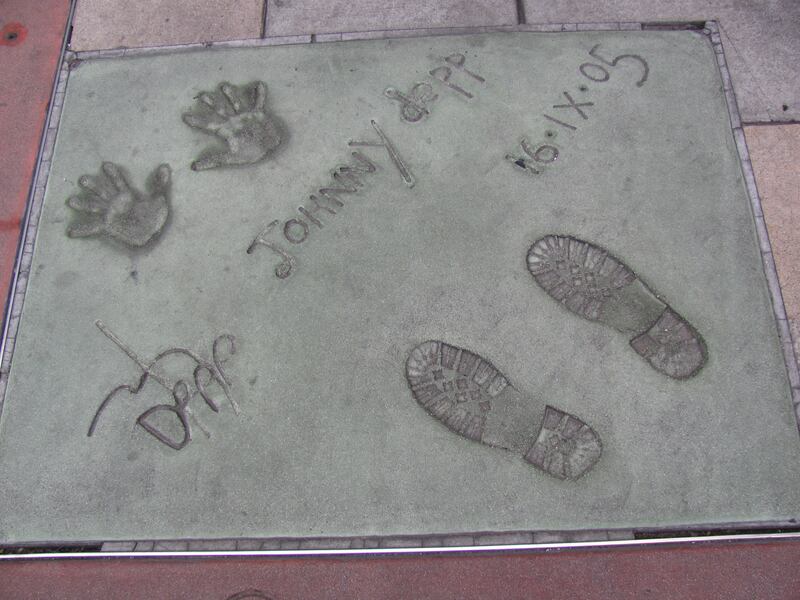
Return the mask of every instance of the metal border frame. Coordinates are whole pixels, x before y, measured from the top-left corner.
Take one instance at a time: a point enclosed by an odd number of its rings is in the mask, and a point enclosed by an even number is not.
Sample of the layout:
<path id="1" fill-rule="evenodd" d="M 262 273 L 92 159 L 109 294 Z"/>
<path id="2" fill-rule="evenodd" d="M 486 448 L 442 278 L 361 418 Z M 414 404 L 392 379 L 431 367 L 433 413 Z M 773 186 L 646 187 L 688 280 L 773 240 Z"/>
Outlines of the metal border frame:
<path id="1" fill-rule="evenodd" d="M 1 418 L 14 343 L 27 285 L 27 276 L 29 272 L 39 212 L 40 212 L 62 106 L 65 94 L 66 81 L 63 71 L 77 0 L 71 0 L 62 41 L 62 47 L 53 78 L 53 83 L 34 168 L 32 182 L 30 186 L 21 228 L 16 257 L 12 273 L 12 279 L 2 317 L 2 334 L 0 338 L 0 418 Z M 33 231 L 31 228 L 34 212 Z"/>
<path id="2" fill-rule="evenodd" d="M 255 48 L 267 46 L 485 33 L 692 30 L 709 38 L 714 51 L 726 99 L 730 122 L 752 211 L 767 284 L 786 366 L 796 418 L 800 430 L 800 374 L 775 263 L 735 96 L 716 21 L 664 23 L 637 22 L 544 24 L 373 31 L 353 33 L 299 35 L 243 40 L 76 52 L 67 49 L 76 2 L 72 0 L 59 66 L 41 141 L 12 282 L 0 348 L 0 417 L 31 265 L 38 226 L 70 70 L 83 60 L 158 55 L 212 48 Z M 606 530 L 483 532 L 331 538 L 281 538 L 108 542 L 68 542 L 70 546 L 102 546 L 102 551 L 74 552 L 33 552 L 29 554 L 0 554 L 0 560 L 76 559 L 124 557 L 161 558 L 350 556 L 527 551 L 546 551 L 555 549 L 606 548 L 746 541 L 800 540 L 800 531 L 780 533 L 781 529 L 800 529 L 800 523 L 791 520 L 786 522 L 748 522 Z M 59 543 L 46 544 L 7 544 L 5 548 L 42 548 Z M 737 533 L 717 535 L 691 535 L 731 530 Z M 675 537 L 657 537 L 671 532 L 675 532 Z M 755 528 L 768 531 L 754 533 Z"/>
<path id="3" fill-rule="evenodd" d="M 183 551 L 146 551 L 136 552 L 118 551 L 20 554 L 0 555 L 0 562 L 12 560 L 76 560 L 122 558 L 196 559 L 201 558 L 270 558 L 351 557 L 458 554 L 525 552 L 544 553 L 555 550 L 563 550 L 665 547 L 679 545 L 701 545 L 721 543 L 768 542 L 800 542 L 800 533 L 776 533 L 772 534 L 751 534 L 648 539 L 639 540 L 528 544 L 504 544 L 481 546 L 427 547 L 417 548 L 291 550 Z"/>

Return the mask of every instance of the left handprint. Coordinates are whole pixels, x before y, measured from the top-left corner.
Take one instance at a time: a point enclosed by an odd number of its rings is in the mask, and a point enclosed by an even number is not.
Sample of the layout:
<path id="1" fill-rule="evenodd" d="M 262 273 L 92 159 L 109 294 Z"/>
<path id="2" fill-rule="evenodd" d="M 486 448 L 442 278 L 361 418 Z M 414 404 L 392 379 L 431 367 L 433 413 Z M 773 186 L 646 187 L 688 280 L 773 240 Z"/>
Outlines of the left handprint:
<path id="1" fill-rule="evenodd" d="M 194 110 L 183 114 L 183 120 L 188 126 L 208 134 L 216 136 L 221 143 L 206 148 L 190 167 L 196 171 L 232 166 L 245 166 L 258 163 L 278 148 L 285 137 L 277 120 L 266 108 L 267 87 L 265 83 L 257 81 L 247 86 L 236 86 L 226 82 L 219 84 L 217 92 L 202 92 L 197 97 L 197 105 Z"/>
<path id="2" fill-rule="evenodd" d="M 143 193 L 130 185 L 119 166 L 110 162 L 104 162 L 99 176 L 83 175 L 77 180 L 82 192 L 67 199 L 67 205 L 77 212 L 67 229 L 67 236 L 75 238 L 106 236 L 131 247 L 142 247 L 156 238 L 163 228 L 169 215 L 169 200 L 171 184 L 171 170 L 168 164 L 161 164 L 150 174 L 147 193 Z"/>

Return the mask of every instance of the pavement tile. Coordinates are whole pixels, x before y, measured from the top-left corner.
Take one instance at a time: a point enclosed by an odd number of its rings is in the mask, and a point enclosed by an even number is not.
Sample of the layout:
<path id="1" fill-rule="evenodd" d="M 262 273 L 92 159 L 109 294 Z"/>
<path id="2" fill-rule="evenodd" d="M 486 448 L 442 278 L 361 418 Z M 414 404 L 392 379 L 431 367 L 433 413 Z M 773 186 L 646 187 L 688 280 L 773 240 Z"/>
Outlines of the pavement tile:
<path id="1" fill-rule="evenodd" d="M 45 598 L 96 600 L 169 598 L 173 600 L 284 600 L 318 598 L 442 599 L 481 600 L 497 597 L 500 589 L 504 600 L 571 600 L 581 598 L 624 600 L 691 599 L 764 600 L 797 598 L 800 543 L 789 541 L 763 543 L 745 542 L 649 547 L 634 547 L 472 555 L 456 554 L 451 555 L 431 554 L 409 556 L 191 559 L 16 560 L 0 562 L 0 598 L 28 599 Z"/>
<path id="2" fill-rule="evenodd" d="M 261 37 L 263 25 L 263 0 L 183 0 L 176 2 L 165 0 L 140 0 L 136 2 L 125 2 L 121 0 L 78 0 L 75 13 L 71 43 L 72 50 L 92 50 L 122 47 L 135 47 L 255 38 Z"/>
<path id="3" fill-rule="evenodd" d="M 792 330 L 796 353 L 800 353 L 800 259 L 800 169 L 797 164 L 800 153 L 800 124 L 776 126 L 753 126 L 744 128 L 767 227 L 780 282 L 788 319 Z"/>
<path id="4" fill-rule="evenodd" d="M 797 73 L 797 58 L 800 54 L 800 3 L 795 0 L 776 0 L 756 3 L 747 0 L 611 0 L 604 2 L 588 3 L 577 0 L 567 0 L 560 2 L 547 2 L 543 0 L 524 0 L 525 16 L 528 23 L 559 23 L 637 21 L 684 21 L 716 19 L 720 21 L 722 40 L 744 122 L 800 120 L 800 78 Z"/>
<path id="5" fill-rule="evenodd" d="M 5 189 L 0 198 L 0 302 L 5 306 L 15 260 L 20 230 L 51 92 L 69 10 L 69 0 L 43 0 L 37 3 L 31 3 L 25 0 L 5 0 L 0 11 L 0 130 L 3 140 L 0 179 Z"/>
<path id="6" fill-rule="evenodd" d="M 402 2 L 382 2 L 378 0 L 267 0 L 267 35 L 290 35 L 306 33 L 332 33 L 394 29 L 408 29 L 448 27 L 509 25 L 517 23 L 516 3 L 512 0 L 445 0 L 438 2 L 427 2 L 423 0 L 406 0 Z"/>

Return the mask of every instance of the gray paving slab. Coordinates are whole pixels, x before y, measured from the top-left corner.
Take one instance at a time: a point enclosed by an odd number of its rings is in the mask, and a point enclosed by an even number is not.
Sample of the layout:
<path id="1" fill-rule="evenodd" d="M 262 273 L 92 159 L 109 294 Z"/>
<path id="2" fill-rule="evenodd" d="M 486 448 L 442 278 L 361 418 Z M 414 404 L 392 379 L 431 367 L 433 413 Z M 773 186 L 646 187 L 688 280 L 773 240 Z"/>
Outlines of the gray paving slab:
<path id="1" fill-rule="evenodd" d="M 126 47 L 135 47 L 254 38 L 260 37 L 263 29 L 264 0 L 183 0 L 176 2 L 165 0 L 139 0 L 135 2 L 126 2 L 119 0 L 78 0 L 73 21 L 71 48 L 81 51 Z"/>
<path id="2" fill-rule="evenodd" d="M 588 3 L 571 0 L 560 2 L 547 2 L 540 0 L 524 0 L 525 17 L 529 23 L 648 21 L 702 21 L 715 18 L 721 22 L 721 35 L 739 102 L 742 118 L 747 122 L 800 120 L 800 75 L 797 64 L 800 53 L 800 4 L 795 0 L 775 0 L 768 2 L 751 2 L 747 0 L 669 0 L 665 2 L 656 0 L 615 0 L 604 2 Z"/>
<path id="3" fill-rule="evenodd" d="M 422 0 L 406 0 L 402 2 L 387 3 L 373 0 L 357 0 L 353 1 L 335 0 L 324 2 L 316 0 L 267 0 L 266 29 L 267 35 L 285 35 L 371 31 L 390 29 L 409 29 L 449 27 L 513 25 L 517 23 L 517 8 L 514 0 L 445 0 L 433 3 Z"/>
<path id="4" fill-rule="evenodd" d="M 282 546 L 300 548 L 302 540 L 353 536 L 424 540 L 426 534 L 651 528 L 795 519 L 800 511 L 800 441 L 750 206 L 713 49 L 707 38 L 696 32 L 517 33 L 189 51 L 165 55 L 84 60 L 70 74 L 0 426 L 0 541 L 284 539 Z M 569 256 L 558 258 L 555 234 L 574 236 L 606 249 L 620 264 L 573 240 Z M 568 266 L 566 304 L 598 321 L 581 318 L 554 299 L 562 288 L 548 277 Z M 555 244 L 546 270 L 529 251 L 539 239 Z"/>
<path id="5" fill-rule="evenodd" d="M 791 336 L 794 340 L 796 354 L 800 349 L 800 246 L 797 241 L 800 229 L 800 169 L 797 164 L 800 153 L 800 125 L 756 126 L 747 128 L 747 141 L 764 206 L 765 220 L 774 251 L 774 258 L 780 277 L 780 287 L 786 303 L 786 312 L 791 328 Z M 792 385 L 800 387 L 800 381 Z"/>

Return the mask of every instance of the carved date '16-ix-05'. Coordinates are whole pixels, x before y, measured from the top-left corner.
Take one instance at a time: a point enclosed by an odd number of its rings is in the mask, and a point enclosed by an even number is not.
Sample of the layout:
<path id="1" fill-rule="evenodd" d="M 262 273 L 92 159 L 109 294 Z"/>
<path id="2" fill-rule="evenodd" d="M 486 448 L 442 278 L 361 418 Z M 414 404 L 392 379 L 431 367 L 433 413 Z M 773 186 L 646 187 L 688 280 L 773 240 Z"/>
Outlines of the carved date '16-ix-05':
<path id="1" fill-rule="evenodd" d="M 545 137 L 551 141 L 534 145 L 524 137 L 519 144 L 522 152 L 509 153 L 504 157 L 515 166 L 531 174 L 540 174 L 547 165 L 556 161 L 561 153 L 553 141 L 557 134 L 553 129 L 545 131 Z M 610 79 L 611 73 L 607 67 L 616 67 L 622 61 L 632 61 L 641 65 L 642 72 L 636 83 L 636 87 L 643 87 L 649 76 L 649 65 L 644 58 L 636 54 L 621 54 L 610 60 L 605 58 L 598 53 L 601 44 L 597 44 L 589 50 L 589 55 L 598 61 L 581 63 L 578 69 L 582 76 L 595 83 L 605 83 Z M 589 120 L 589 114 L 586 109 L 594 106 L 594 102 L 577 100 L 569 91 L 561 91 L 565 102 L 551 106 L 560 111 L 557 116 L 541 113 L 545 119 L 568 131 L 575 132 L 578 128 L 573 119 Z M 580 94 L 589 91 L 587 84 L 582 84 L 577 87 Z M 565 116 L 564 111 L 570 111 L 571 116 Z"/>

